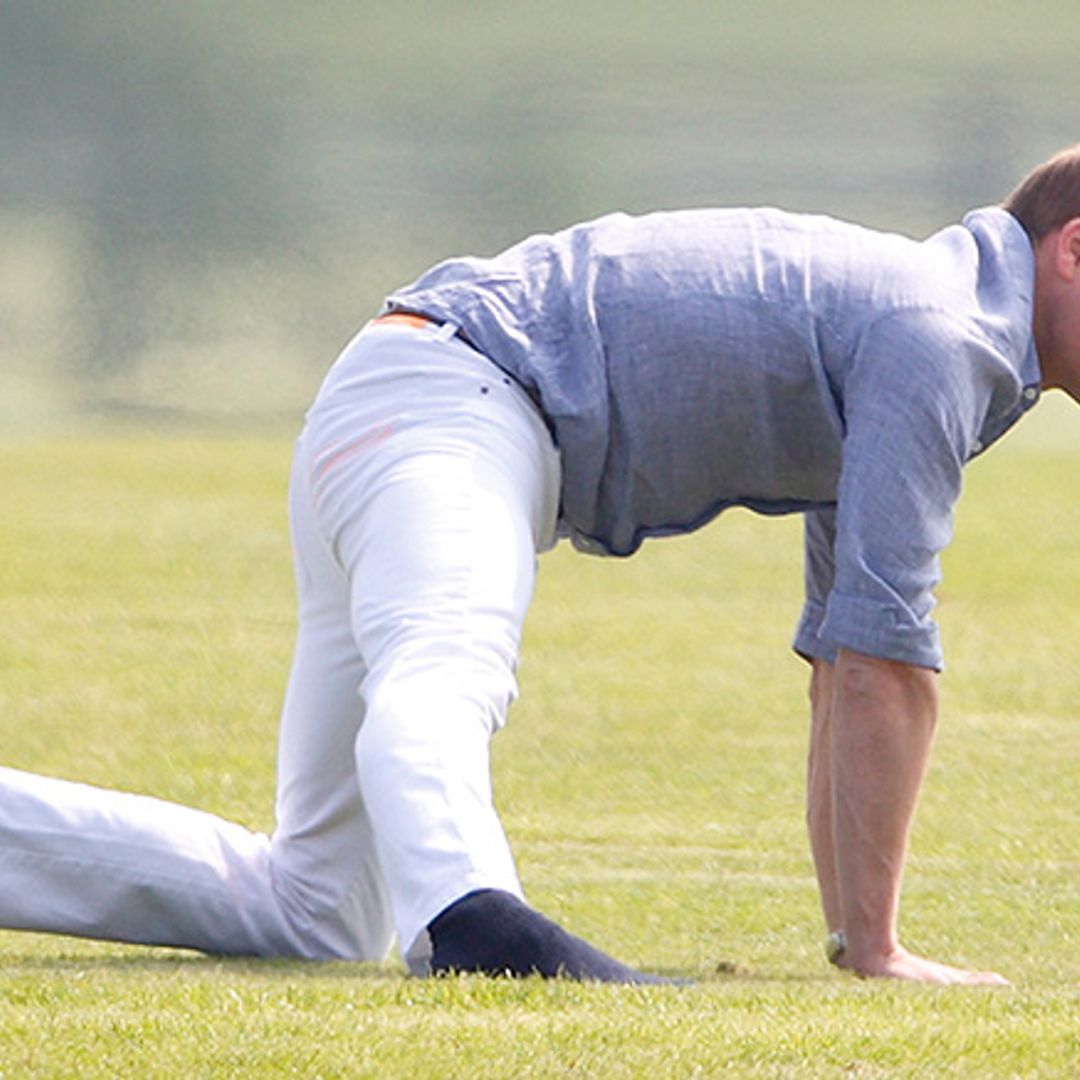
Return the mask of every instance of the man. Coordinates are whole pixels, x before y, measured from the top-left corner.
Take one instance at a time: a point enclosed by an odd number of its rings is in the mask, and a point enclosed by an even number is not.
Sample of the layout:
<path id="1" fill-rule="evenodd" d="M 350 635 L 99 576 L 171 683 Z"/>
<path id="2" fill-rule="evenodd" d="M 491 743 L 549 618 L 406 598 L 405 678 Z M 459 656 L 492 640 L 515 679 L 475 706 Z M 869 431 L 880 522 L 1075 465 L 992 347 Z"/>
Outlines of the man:
<path id="1" fill-rule="evenodd" d="M 538 553 L 564 535 L 586 551 L 628 556 L 648 537 L 698 528 L 728 506 L 805 515 L 807 601 L 794 646 L 812 665 L 808 823 L 833 962 L 856 973 L 935 983 L 1001 983 L 999 975 L 958 969 L 908 953 L 897 940 L 897 908 L 908 833 L 935 726 L 941 650 L 930 610 L 964 464 L 1002 435 L 1050 386 L 1080 393 L 1080 146 L 1039 167 L 1001 208 L 983 209 L 922 243 L 824 219 L 759 209 L 609 217 L 549 236 L 535 236 L 493 259 L 450 260 L 399 292 L 347 348 L 327 377 L 298 444 L 289 498 L 300 602 L 296 655 L 282 716 L 276 831 L 270 839 L 183 807 L 5 770 L 0 778 L 0 924 L 226 953 L 361 958 L 384 957 L 395 931 L 411 970 L 539 974 L 624 982 L 652 981 L 568 933 L 526 905 L 491 798 L 487 746 L 516 692 L 514 670 Z"/>

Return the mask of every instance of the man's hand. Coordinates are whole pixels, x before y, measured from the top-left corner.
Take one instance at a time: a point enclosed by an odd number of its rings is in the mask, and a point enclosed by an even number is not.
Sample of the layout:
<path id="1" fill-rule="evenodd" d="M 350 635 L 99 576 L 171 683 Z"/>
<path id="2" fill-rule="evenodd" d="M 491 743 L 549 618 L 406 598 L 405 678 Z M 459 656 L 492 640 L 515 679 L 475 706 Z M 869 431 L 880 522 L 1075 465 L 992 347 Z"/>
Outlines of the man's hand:
<path id="1" fill-rule="evenodd" d="M 815 660 L 811 694 L 813 713 L 808 790 L 808 823 L 824 912 L 830 932 L 843 932 L 846 946 L 836 962 L 841 967 L 866 977 L 889 977 L 939 984 L 1004 984 L 1005 980 L 991 973 L 969 972 L 915 956 L 901 947 L 897 932 L 898 906 L 910 827 L 929 755 L 937 718 L 936 674 L 931 670 L 842 650 L 834 667 Z"/>
<path id="2" fill-rule="evenodd" d="M 953 967 L 914 955 L 899 947 L 889 955 L 867 957 L 861 965 L 849 959 L 847 952 L 837 959 L 837 966 L 864 977 L 877 977 L 894 978 L 940 985 L 964 985 L 1009 986 L 1008 980 L 993 972 L 979 972 Z"/>

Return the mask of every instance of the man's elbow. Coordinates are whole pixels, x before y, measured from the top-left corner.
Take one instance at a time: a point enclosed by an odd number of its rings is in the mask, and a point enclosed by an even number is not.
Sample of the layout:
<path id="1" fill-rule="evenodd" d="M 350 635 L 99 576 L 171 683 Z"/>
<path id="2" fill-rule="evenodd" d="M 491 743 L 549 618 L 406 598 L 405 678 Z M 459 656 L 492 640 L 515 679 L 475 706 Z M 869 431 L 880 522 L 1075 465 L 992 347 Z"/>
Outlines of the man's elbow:
<path id="1" fill-rule="evenodd" d="M 835 675 L 838 691 L 848 697 L 851 702 L 868 709 L 886 704 L 900 707 L 909 712 L 916 712 L 936 719 L 938 692 L 938 678 L 936 670 L 900 661 L 877 657 L 847 649 L 840 649 L 837 661 Z"/>

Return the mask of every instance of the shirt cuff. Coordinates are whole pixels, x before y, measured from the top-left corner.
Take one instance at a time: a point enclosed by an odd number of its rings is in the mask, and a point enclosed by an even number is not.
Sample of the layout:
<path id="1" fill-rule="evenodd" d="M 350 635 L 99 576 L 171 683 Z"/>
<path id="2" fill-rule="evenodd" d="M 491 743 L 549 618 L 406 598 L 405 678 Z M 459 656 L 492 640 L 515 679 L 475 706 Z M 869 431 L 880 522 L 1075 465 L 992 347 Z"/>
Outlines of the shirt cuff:
<path id="1" fill-rule="evenodd" d="M 938 629 L 930 618 L 919 620 L 909 609 L 865 598 L 844 595 L 832 592 L 826 606 L 824 619 L 816 629 L 819 639 L 836 649 L 841 647 L 868 655 L 941 671 L 944 665 Z"/>
<path id="2" fill-rule="evenodd" d="M 830 643 L 821 638 L 820 629 L 825 618 L 826 608 L 820 603 L 808 600 L 804 605 L 802 615 L 798 624 L 792 646 L 793 650 L 806 661 L 818 659 L 835 664 L 837 651 L 835 644 Z"/>

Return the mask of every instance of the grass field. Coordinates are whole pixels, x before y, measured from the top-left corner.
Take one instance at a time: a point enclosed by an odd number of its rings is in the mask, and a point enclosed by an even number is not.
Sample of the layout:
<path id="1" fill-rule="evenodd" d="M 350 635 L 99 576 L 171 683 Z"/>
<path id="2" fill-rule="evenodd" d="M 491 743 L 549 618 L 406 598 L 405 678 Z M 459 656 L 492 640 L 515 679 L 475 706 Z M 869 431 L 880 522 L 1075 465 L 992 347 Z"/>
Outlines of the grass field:
<path id="1" fill-rule="evenodd" d="M 635 989 L 473 979 L 418 982 L 387 966 L 225 961 L 188 954 L 0 932 L 0 1077 L 520 1076 L 1080 1076 L 1080 556 L 1075 437 L 1062 437 L 1038 420 L 972 468 L 941 595 L 940 619 L 950 660 L 938 746 L 918 820 L 904 899 L 907 943 L 943 959 L 1000 970 L 1015 982 L 1009 991 L 936 990 L 854 981 L 827 968 L 802 818 L 805 670 L 786 648 L 799 605 L 799 522 L 765 521 L 737 512 L 692 539 L 655 543 L 630 562 L 590 560 L 562 550 L 545 557 L 521 672 L 523 695 L 495 749 L 496 791 L 530 897 L 538 906 L 629 962 L 698 979 L 692 988 Z M 0 537 L 0 735 L 3 764 L 174 798 L 267 830 L 271 825 L 275 721 L 292 639 L 292 590 L 284 508 L 289 439 L 98 434 L 0 445 L 5 512 Z"/>

